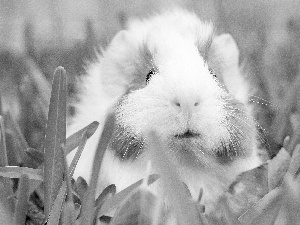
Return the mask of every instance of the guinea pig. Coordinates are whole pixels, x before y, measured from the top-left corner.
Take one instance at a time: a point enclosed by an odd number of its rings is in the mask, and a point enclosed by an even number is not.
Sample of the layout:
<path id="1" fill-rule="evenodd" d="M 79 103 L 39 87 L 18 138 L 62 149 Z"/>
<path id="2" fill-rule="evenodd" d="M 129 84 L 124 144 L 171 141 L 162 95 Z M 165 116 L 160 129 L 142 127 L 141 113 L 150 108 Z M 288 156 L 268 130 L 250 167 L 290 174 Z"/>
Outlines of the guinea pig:
<path id="1" fill-rule="evenodd" d="M 93 158 L 102 132 L 101 127 L 108 109 L 113 107 L 116 120 L 115 129 L 108 148 L 105 153 L 101 167 L 99 181 L 99 192 L 109 184 L 115 184 L 118 192 L 147 175 L 146 167 L 148 159 L 146 133 L 149 129 L 155 130 L 168 149 L 167 154 L 173 154 L 174 164 L 183 182 L 187 184 L 193 198 L 197 198 L 201 187 L 204 191 L 202 199 L 204 205 L 213 205 L 219 197 L 240 173 L 259 166 L 261 162 L 257 150 L 256 123 L 253 118 L 251 108 L 248 103 L 249 87 L 239 65 L 239 51 L 236 43 L 230 34 L 215 35 L 214 28 L 210 22 L 203 22 L 194 14 L 184 10 L 177 9 L 142 20 L 132 20 L 126 29 L 117 33 L 108 47 L 99 54 L 97 60 L 88 64 L 86 71 L 80 82 L 79 102 L 76 106 L 76 114 L 67 130 L 69 135 L 94 121 L 99 121 L 100 126 L 96 132 L 88 141 L 74 173 L 75 178 L 81 176 L 89 182 Z M 74 155 L 73 151 L 68 157 L 69 163 Z"/>

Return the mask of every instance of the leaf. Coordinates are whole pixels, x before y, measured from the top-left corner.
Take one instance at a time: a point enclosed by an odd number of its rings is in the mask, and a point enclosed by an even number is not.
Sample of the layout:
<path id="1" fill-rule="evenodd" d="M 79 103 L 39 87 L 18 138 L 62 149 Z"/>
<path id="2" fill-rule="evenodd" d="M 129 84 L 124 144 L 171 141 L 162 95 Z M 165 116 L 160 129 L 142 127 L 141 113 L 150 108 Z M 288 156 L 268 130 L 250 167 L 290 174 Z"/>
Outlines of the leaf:
<path id="1" fill-rule="evenodd" d="M 50 214 L 48 224 L 56 225 L 58 224 L 61 211 L 66 194 L 67 189 L 68 187 L 69 197 L 71 194 L 71 187 L 70 182 L 68 186 L 66 181 L 64 181 L 55 200 L 52 208 Z M 76 166 L 78 159 L 79 159 L 85 145 L 87 139 L 86 132 L 85 132 L 81 135 L 84 137 L 82 137 L 80 142 L 79 147 L 72 161 L 67 173 L 71 178 L 73 175 L 74 169 Z M 73 202 L 72 199 L 68 203 Z"/>
<path id="2" fill-rule="evenodd" d="M 109 223 L 112 225 L 120 225 L 145 224 L 150 225 L 152 221 L 152 217 L 153 213 L 155 210 L 156 202 L 156 198 L 151 192 L 144 188 L 140 188 L 132 193 L 131 194 L 126 201 L 123 202 L 116 212 L 111 222 Z"/>
<path id="3" fill-rule="evenodd" d="M 288 128 L 290 115 L 293 108 L 294 107 L 297 95 L 297 91 L 299 90 L 300 84 L 300 76 L 297 76 L 292 85 L 286 92 L 284 101 L 281 102 L 283 103 L 278 105 L 281 106 L 277 109 L 276 117 L 273 123 L 273 126 L 277 128 L 276 132 L 275 137 L 273 137 L 276 141 L 277 143 L 281 143 L 285 136 Z M 289 145 L 286 150 L 291 153 L 293 153 L 289 151 L 294 149 L 292 145 L 295 144 L 295 141 L 291 139 Z M 296 138 L 295 140 L 298 139 L 298 135 L 292 138 L 292 139 Z"/>
<path id="4" fill-rule="evenodd" d="M 7 152 L 6 145 L 5 132 L 4 121 L 2 116 L 0 116 L 0 124 L 1 128 L 0 126 L 1 131 L 0 138 L 0 166 L 8 166 Z"/>
<path id="5" fill-rule="evenodd" d="M 63 211 L 62 213 L 63 217 L 62 219 L 63 225 L 70 225 L 75 224 L 75 213 L 73 195 L 71 181 L 71 177 L 69 171 L 71 171 L 72 175 L 74 170 L 73 168 L 68 168 L 66 156 L 66 152 L 64 147 L 62 147 L 64 155 L 64 159 L 65 173 L 64 175 L 65 179 L 64 183 L 68 184 L 67 185 L 67 200 L 64 204 L 63 207 Z M 85 135 L 83 140 L 83 142 L 85 146 L 86 139 Z M 71 162 L 76 166 L 77 162 L 74 163 L 75 159 Z"/>
<path id="6" fill-rule="evenodd" d="M 87 192 L 86 197 L 83 202 L 82 207 L 82 219 L 81 224 L 85 225 L 89 225 L 93 222 L 94 218 L 92 218 L 95 212 L 94 205 L 95 207 L 95 196 L 96 188 L 98 181 L 99 173 L 101 166 L 103 157 L 106 150 L 114 129 L 115 118 L 113 113 L 109 112 L 107 116 L 106 117 L 102 134 L 95 154 L 93 165 L 92 173 L 90 183 Z"/>
<path id="7" fill-rule="evenodd" d="M 64 164 L 64 160 L 63 153 L 61 149 L 61 145 L 65 145 L 66 133 L 66 72 L 62 67 L 58 67 L 55 72 L 52 87 L 51 97 L 50 101 L 46 131 L 44 146 L 45 161 L 44 165 L 45 199 L 44 205 L 45 209 L 45 215 L 47 216 L 50 212 L 53 203 L 58 193 L 63 181 Z"/>
<path id="8" fill-rule="evenodd" d="M 64 203 L 63 208 L 63 213 L 62 211 L 63 217 L 63 225 L 70 225 L 75 224 L 75 217 L 74 204 L 72 188 L 71 183 L 71 178 L 68 168 L 67 162 L 65 149 L 63 147 L 64 159 L 65 173 L 64 175 L 65 179 L 64 183 L 68 184 L 67 185 L 67 201 Z M 72 163 L 74 161 L 73 159 Z M 86 142 L 86 137 L 85 140 Z M 70 170 L 72 170 L 71 168 Z M 76 162 L 75 163 L 76 165 Z"/>
<path id="9" fill-rule="evenodd" d="M 300 124 L 299 126 L 300 119 L 300 115 L 295 113 L 291 113 L 291 115 L 289 115 L 290 121 L 291 121 L 291 125 L 293 129 L 293 134 L 289 141 L 288 145 L 287 146 L 287 151 L 291 153 L 289 154 L 293 154 L 293 152 L 296 147 L 296 146 L 300 141 Z M 300 82 L 298 86 L 299 88 L 300 86 Z"/>
<path id="10" fill-rule="evenodd" d="M 71 225 L 76 224 L 75 219 L 75 211 L 73 202 L 70 202 L 68 201 L 64 203 L 63 212 L 62 225 Z"/>
<path id="11" fill-rule="evenodd" d="M 8 166 L 7 152 L 6 147 L 5 130 L 3 118 L 4 117 L 0 116 L 0 158 L 0 166 L 5 167 L 3 166 Z M 14 195 L 12 188 L 12 184 L 10 179 L 5 177 L 1 177 L 0 180 L 0 182 L 2 182 L 4 186 L 4 191 L 6 198 L 7 198 Z M 10 212 L 13 212 L 14 210 L 15 204 L 14 199 L 11 198 L 7 200 L 10 207 Z"/>
<path id="12" fill-rule="evenodd" d="M 300 163 L 300 144 L 297 144 L 295 148 L 293 153 L 289 168 L 288 169 L 288 174 L 289 172 L 292 176 L 296 176 L 298 171 L 299 171 Z"/>
<path id="13" fill-rule="evenodd" d="M 283 147 L 274 158 L 268 162 L 268 187 L 269 191 L 270 191 L 280 184 L 281 180 L 282 182 L 283 177 L 288 169 L 291 159 L 290 155 Z"/>
<path id="14" fill-rule="evenodd" d="M 30 180 L 30 188 L 29 192 L 30 194 L 40 185 L 43 180 L 43 174 L 41 169 L 35 169 L 24 167 L 10 166 L 6 166 L 8 167 L 0 167 L 0 176 L 2 176 L 8 178 L 22 178 L 20 177 L 24 174 L 27 175 Z"/>
<path id="15" fill-rule="evenodd" d="M 66 155 L 64 148 L 65 147 L 62 147 L 64 155 L 63 154 L 64 158 L 64 167 L 65 165 L 64 173 L 65 171 L 64 176 L 65 179 L 64 182 L 66 182 L 67 186 L 67 202 L 73 203 L 73 197 L 71 181 L 71 177 L 69 171 L 69 169 L 70 169 L 70 170 L 73 176 L 72 170 L 73 172 L 74 170 L 75 169 L 68 168 L 67 162 Z M 74 161 L 73 159 L 72 163 Z M 75 163 L 76 165 L 76 162 Z"/>
<path id="16" fill-rule="evenodd" d="M 238 218 L 241 223 L 244 224 L 249 224 L 249 225 L 253 224 L 260 225 L 258 224 L 265 225 L 273 225 L 282 204 L 281 204 L 283 193 L 282 188 L 278 187 L 271 191 L 261 199 L 253 206 Z"/>
<path id="17" fill-rule="evenodd" d="M 143 183 L 143 179 L 141 179 L 128 187 L 117 193 L 111 198 L 110 198 L 106 200 L 101 208 L 100 212 L 98 213 L 98 217 L 99 217 L 109 212 L 121 204 L 127 196 L 131 193 Z M 159 177 L 159 175 L 157 174 L 153 174 L 149 176 L 148 181 L 148 185 L 149 185 L 155 182 Z"/>
<path id="18" fill-rule="evenodd" d="M 94 134 L 97 129 L 99 125 L 99 122 L 95 121 L 93 122 L 87 126 L 78 131 L 67 138 L 66 143 L 65 149 L 67 154 L 69 153 L 79 145 L 81 138 L 84 132 L 86 132 L 87 139 L 88 139 Z"/>
<path id="19" fill-rule="evenodd" d="M 177 170 L 168 157 L 164 152 L 167 152 L 156 132 L 152 131 L 147 135 L 148 139 L 150 148 L 149 149 L 150 157 L 152 164 L 155 169 L 161 176 L 160 186 L 162 191 L 161 195 L 166 199 L 177 218 L 179 224 L 183 224 L 196 225 L 203 224 L 199 212 L 195 203 L 190 200 L 190 197 L 185 188 L 183 183 L 180 179 Z"/>
<path id="20" fill-rule="evenodd" d="M 7 113 L 4 115 L 5 123 L 9 129 L 5 130 L 7 131 L 7 138 L 9 139 L 10 136 L 8 135 L 11 135 L 13 144 L 13 147 L 10 149 L 11 153 L 15 159 L 15 161 L 14 165 L 20 165 L 21 161 L 21 160 L 24 156 L 24 150 L 29 147 L 22 133 L 18 123 L 15 120 L 11 115 L 10 113 Z"/>
<path id="21" fill-rule="evenodd" d="M 58 225 L 61 213 L 62 206 L 65 199 L 67 187 L 66 182 L 63 182 L 63 183 L 60 188 L 56 198 L 53 204 L 53 206 L 50 213 L 47 221 L 47 225 Z"/>
<path id="22" fill-rule="evenodd" d="M 8 225 L 13 224 L 12 217 L 13 219 L 12 212 L 10 210 L 10 206 L 6 196 L 5 193 L 3 184 L 0 181 L 0 224 L 6 224 Z"/>
<path id="23" fill-rule="evenodd" d="M 284 178 L 282 186 L 283 186 L 284 190 L 284 200 L 283 198 L 284 211 L 285 219 L 289 222 L 285 224 L 299 224 L 299 220 L 300 210 L 299 206 L 300 204 L 300 192 L 299 194 L 300 186 L 300 177 L 294 177 L 291 173 L 287 173 L 285 177 Z"/>
<path id="24" fill-rule="evenodd" d="M 116 186 L 114 184 L 110 184 L 112 185 L 107 186 L 98 197 L 96 200 L 95 205 L 96 206 L 103 205 L 100 203 L 103 203 L 106 196 L 109 194 L 115 195 L 116 191 Z"/>
<path id="25" fill-rule="evenodd" d="M 18 191 L 17 202 L 15 211 L 14 215 L 14 219 L 15 225 L 18 225 L 25 224 L 26 217 L 28 208 L 29 206 L 28 202 L 30 185 L 29 184 L 29 179 L 27 175 L 26 174 L 22 174 L 20 180 Z"/>
<path id="26" fill-rule="evenodd" d="M 19 126 L 19 125 L 11 115 L 12 114 L 8 113 L 4 115 L 6 116 L 4 117 L 7 123 L 8 125 L 9 123 L 10 130 L 11 128 L 13 133 L 16 137 L 17 142 L 18 141 L 20 147 L 23 149 L 29 148 L 29 146 L 25 139 L 25 138 Z"/>
<path id="27" fill-rule="evenodd" d="M 77 203 L 74 203 L 74 207 L 75 213 L 74 212 L 75 215 L 74 216 L 76 220 L 80 214 L 81 209 L 81 205 Z"/>
<path id="28" fill-rule="evenodd" d="M 49 105 L 49 101 L 51 93 L 51 86 L 44 75 L 39 69 L 35 63 L 34 61 L 29 58 L 27 58 L 26 61 L 26 65 L 29 71 L 28 74 L 32 83 L 34 83 L 38 91 L 39 102 L 37 102 L 41 105 L 40 109 L 41 108 L 44 115 L 45 116 L 47 116 L 47 106 Z"/>
<path id="29" fill-rule="evenodd" d="M 79 138 L 79 146 L 75 155 L 69 167 L 68 172 L 69 176 L 72 177 L 75 170 L 77 164 L 82 153 L 87 141 L 88 137 L 87 130 L 83 130 L 85 131 L 83 132 L 81 138 Z M 66 152 L 67 154 L 67 149 Z"/>
<path id="30" fill-rule="evenodd" d="M 83 201 L 85 193 L 86 193 L 88 188 L 88 184 L 86 182 L 82 177 L 78 177 L 75 184 L 75 190 L 78 194 L 81 200 L 81 202 Z"/>
<path id="31" fill-rule="evenodd" d="M 22 178 L 20 177 L 24 174 L 27 175 L 30 180 L 44 181 L 43 180 L 43 174 L 41 169 L 35 169 L 24 167 L 10 166 L 6 166 L 8 167 L 0 167 L 0 176 L 11 178 Z"/>
<path id="32" fill-rule="evenodd" d="M 115 195 L 116 191 L 116 186 L 114 184 L 110 184 L 112 185 L 107 186 L 98 197 L 95 202 L 95 208 L 96 206 L 95 215 L 96 215 L 94 221 L 95 219 L 95 223 L 98 218 L 98 214 L 102 206 L 106 199 L 108 199 L 112 194 L 112 196 Z"/>

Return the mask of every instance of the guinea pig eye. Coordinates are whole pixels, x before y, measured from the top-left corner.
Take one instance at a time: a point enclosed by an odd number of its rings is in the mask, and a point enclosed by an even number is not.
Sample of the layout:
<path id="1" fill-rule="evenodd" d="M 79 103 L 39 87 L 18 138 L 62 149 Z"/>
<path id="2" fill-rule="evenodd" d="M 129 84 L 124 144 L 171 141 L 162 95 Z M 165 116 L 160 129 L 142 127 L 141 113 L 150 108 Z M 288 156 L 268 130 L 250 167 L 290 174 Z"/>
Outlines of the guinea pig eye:
<path id="1" fill-rule="evenodd" d="M 148 84 L 151 78 L 156 72 L 154 68 L 152 68 L 152 70 L 151 68 L 146 76 L 146 84 Z"/>
<path id="2" fill-rule="evenodd" d="M 215 74 L 214 70 L 209 68 L 209 71 L 211 75 L 215 78 L 217 78 L 216 74 Z"/>

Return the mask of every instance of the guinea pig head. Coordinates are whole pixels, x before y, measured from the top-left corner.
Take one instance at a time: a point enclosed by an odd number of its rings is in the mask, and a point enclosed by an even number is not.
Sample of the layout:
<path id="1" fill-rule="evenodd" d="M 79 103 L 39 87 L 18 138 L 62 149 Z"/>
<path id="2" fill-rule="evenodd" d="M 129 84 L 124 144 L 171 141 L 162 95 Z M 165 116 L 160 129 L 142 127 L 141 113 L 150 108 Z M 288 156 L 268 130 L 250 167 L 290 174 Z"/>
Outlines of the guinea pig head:
<path id="1" fill-rule="evenodd" d="M 253 154 L 255 135 L 255 124 L 244 102 L 238 96 L 241 92 L 237 91 L 237 87 L 231 85 L 230 78 L 239 80 L 240 90 L 248 90 L 239 70 L 238 50 L 233 38 L 229 35 L 214 36 L 212 24 L 200 22 L 192 17 L 185 21 L 177 21 L 175 16 L 161 21 L 153 21 L 148 24 L 144 22 L 142 28 L 137 21 L 126 31 L 121 32 L 113 41 L 112 46 L 122 46 L 123 54 L 119 58 L 119 67 L 120 71 L 114 73 L 125 78 L 120 80 L 128 90 L 116 107 L 116 129 L 111 145 L 121 159 L 134 159 L 147 150 L 146 132 L 152 129 L 158 133 L 161 139 L 168 147 L 169 151 L 180 165 L 189 167 L 205 169 L 215 164 L 229 165 L 239 158 L 246 158 Z"/>

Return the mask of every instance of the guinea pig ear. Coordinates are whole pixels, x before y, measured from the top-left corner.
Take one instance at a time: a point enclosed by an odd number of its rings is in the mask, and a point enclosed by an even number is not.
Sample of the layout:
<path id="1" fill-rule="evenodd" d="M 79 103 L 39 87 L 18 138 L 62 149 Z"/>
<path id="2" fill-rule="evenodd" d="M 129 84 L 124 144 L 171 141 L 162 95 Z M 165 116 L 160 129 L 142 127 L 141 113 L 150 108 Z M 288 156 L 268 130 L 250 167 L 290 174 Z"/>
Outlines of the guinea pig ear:
<path id="1" fill-rule="evenodd" d="M 127 41 L 129 37 L 128 36 L 128 31 L 124 30 L 122 30 L 118 32 L 114 37 L 111 42 L 112 43 L 123 43 Z"/>
<path id="2" fill-rule="evenodd" d="M 239 64 L 239 50 L 237 45 L 233 37 L 229 34 L 224 34 L 215 37 L 212 41 L 208 54 L 208 63 L 209 67 L 215 71 L 217 77 L 226 87 L 229 93 L 230 93 L 238 100 L 247 105 L 249 90 L 248 85 L 240 69 Z"/>

